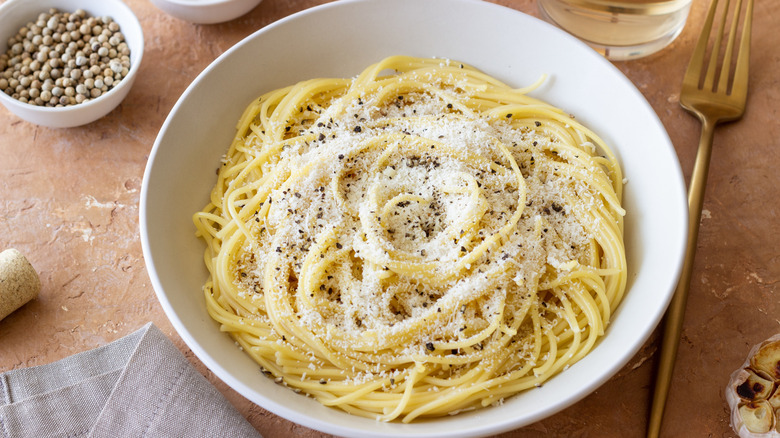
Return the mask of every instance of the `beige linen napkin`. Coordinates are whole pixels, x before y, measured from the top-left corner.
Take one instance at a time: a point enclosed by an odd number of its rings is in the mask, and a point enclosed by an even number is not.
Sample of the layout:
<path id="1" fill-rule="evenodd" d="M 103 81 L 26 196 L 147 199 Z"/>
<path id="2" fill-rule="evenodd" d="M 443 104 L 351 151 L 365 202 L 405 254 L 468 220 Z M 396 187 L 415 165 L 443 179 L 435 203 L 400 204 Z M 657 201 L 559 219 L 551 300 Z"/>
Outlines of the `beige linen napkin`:
<path id="1" fill-rule="evenodd" d="M 0 437 L 261 437 L 258 433 L 240 414 L 188 361 L 159 329 L 150 323 L 139 330 L 110 344 L 45 365 L 0 373 Z"/>

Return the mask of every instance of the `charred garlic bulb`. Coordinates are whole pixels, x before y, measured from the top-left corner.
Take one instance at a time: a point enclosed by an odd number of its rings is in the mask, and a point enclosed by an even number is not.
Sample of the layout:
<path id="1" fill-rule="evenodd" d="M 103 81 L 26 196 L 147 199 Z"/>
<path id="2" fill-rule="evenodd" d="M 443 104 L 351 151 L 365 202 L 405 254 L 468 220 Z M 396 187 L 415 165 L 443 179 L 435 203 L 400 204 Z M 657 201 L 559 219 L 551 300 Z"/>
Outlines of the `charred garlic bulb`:
<path id="1" fill-rule="evenodd" d="M 742 367 L 733 373 L 726 391 L 726 398 L 731 410 L 731 417 L 732 427 L 741 438 L 780 438 L 780 335 L 776 335 L 771 338 L 753 347 Z"/>

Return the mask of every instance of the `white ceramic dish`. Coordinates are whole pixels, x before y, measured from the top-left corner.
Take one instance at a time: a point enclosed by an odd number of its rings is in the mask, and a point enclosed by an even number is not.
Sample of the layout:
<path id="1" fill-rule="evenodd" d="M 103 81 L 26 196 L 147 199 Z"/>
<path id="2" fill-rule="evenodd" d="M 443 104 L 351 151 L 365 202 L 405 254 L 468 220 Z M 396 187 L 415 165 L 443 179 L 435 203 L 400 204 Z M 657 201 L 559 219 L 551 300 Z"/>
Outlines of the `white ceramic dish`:
<path id="1" fill-rule="evenodd" d="M 73 12 L 77 9 L 83 9 L 92 16 L 110 16 L 118 23 L 130 49 L 131 65 L 127 76 L 108 92 L 96 99 L 77 105 L 57 108 L 36 106 L 21 102 L 0 91 L 0 102 L 11 112 L 24 120 L 43 126 L 58 128 L 73 127 L 88 124 L 106 115 L 122 102 L 132 87 L 143 57 L 144 43 L 141 25 L 129 7 L 119 0 L 38 0 L 34 1 L 22 0 L 10 0 L 0 6 L 0 53 L 4 53 L 8 50 L 7 43 L 8 39 L 16 34 L 20 28 L 30 21 L 35 21 L 40 13 L 55 8 L 65 12 Z"/>
<path id="2" fill-rule="evenodd" d="M 194 23 L 203 24 L 210 24 L 219 23 L 235 19 L 247 13 L 259 4 L 263 0 L 150 0 L 154 5 L 165 12 L 177 18 Z"/>
<path id="3" fill-rule="evenodd" d="M 676 284 L 686 236 L 687 207 L 684 184 L 675 152 L 659 119 L 640 93 L 615 67 L 581 42 L 540 20 L 494 4 L 471 0 L 361 0 L 331 3 L 283 19 L 255 33 L 219 57 L 185 91 L 161 128 L 147 165 L 140 202 L 141 236 L 148 272 L 166 314 L 189 347 L 219 377 L 248 399 L 283 417 L 306 426 L 340 436 L 381 437 L 453 437 L 490 435 L 526 425 L 552 414 L 580 400 L 616 373 L 638 350 L 660 320 Z M 532 94 L 571 112 L 613 146 L 625 172 L 626 241 L 630 271 L 628 291 L 604 337 L 589 355 L 542 386 L 505 401 L 503 405 L 413 424 L 380 423 L 327 408 L 274 383 L 260 374 L 257 365 L 234 344 L 207 315 L 200 288 L 207 275 L 202 259 L 204 244 L 195 237 L 190 215 L 204 206 L 216 178 L 214 173 L 234 134 L 235 124 L 247 103 L 262 93 L 304 79 L 326 76 L 350 77 L 383 57 L 394 54 L 443 57 L 465 61 L 517 87 L 533 83 L 545 72 L 551 78 Z"/>

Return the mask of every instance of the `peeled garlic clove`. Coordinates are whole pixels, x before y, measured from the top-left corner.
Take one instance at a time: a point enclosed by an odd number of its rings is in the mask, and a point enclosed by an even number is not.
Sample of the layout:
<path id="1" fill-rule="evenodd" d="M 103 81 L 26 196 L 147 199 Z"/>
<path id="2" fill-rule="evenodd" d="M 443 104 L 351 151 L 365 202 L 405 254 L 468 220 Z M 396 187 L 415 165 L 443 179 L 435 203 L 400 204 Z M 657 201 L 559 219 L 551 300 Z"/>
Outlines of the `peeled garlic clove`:
<path id="1" fill-rule="evenodd" d="M 736 392 L 742 400 L 748 401 L 765 400 L 771 395 L 774 388 L 774 382 L 766 379 L 758 375 L 750 369 L 747 369 L 737 377 L 736 383 L 740 381 L 742 376 L 745 377 L 744 381 L 735 388 Z"/>
<path id="2" fill-rule="evenodd" d="M 780 340 L 766 342 L 760 347 L 751 360 L 752 367 L 757 370 L 767 374 L 767 376 L 775 380 L 780 380 Z"/>
<path id="3" fill-rule="evenodd" d="M 758 401 L 756 402 L 750 402 L 740 407 L 739 412 L 744 424 L 751 433 L 767 433 L 771 431 L 775 423 L 774 412 L 771 406 L 767 401 Z"/>

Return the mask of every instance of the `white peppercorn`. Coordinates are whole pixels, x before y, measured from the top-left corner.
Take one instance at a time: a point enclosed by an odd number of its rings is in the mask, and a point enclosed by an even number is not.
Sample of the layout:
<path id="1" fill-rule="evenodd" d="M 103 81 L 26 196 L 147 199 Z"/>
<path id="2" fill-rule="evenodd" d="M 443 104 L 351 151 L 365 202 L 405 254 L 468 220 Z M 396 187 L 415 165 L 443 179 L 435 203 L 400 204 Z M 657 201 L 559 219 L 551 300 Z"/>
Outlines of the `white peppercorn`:
<path id="1" fill-rule="evenodd" d="M 16 34 L 8 39 L 8 50 L 0 55 L 0 91 L 30 105 L 63 106 L 78 104 L 100 96 L 115 86 L 127 75 L 130 66 L 129 49 L 118 24 L 110 17 L 91 17 L 81 8 L 72 13 L 50 9 L 20 28 Z"/>

